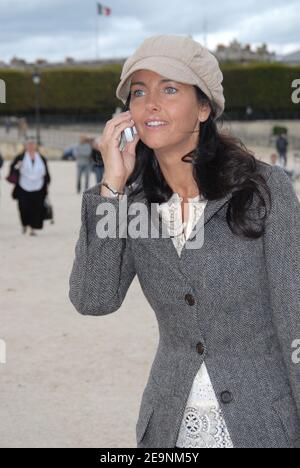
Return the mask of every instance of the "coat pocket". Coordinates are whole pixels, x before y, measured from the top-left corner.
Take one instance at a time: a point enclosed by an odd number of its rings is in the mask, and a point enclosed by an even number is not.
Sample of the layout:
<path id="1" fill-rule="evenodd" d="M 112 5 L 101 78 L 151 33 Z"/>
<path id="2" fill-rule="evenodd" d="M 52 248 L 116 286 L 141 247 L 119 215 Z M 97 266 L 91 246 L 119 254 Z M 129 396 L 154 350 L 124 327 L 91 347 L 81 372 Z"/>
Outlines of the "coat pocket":
<path id="1" fill-rule="evenodd" d="M 138 420 L 136 426 L 136 435 L 137 443 L 139 444 L 142 440 L 144 437 L 152 416 L 154 411 L 153 405 L 149 402 L 146 399 L 141 405 Z"/>
<path id="2" fill-rule="evenodd" d="M 298 448 L 300 443 L 300 421 L 295 402 L 292 394 L 288 394 L 283 397 L 273 402 L 273 408 L 276 412 L 281 422 L 289 443 L 291 448 Z"/>

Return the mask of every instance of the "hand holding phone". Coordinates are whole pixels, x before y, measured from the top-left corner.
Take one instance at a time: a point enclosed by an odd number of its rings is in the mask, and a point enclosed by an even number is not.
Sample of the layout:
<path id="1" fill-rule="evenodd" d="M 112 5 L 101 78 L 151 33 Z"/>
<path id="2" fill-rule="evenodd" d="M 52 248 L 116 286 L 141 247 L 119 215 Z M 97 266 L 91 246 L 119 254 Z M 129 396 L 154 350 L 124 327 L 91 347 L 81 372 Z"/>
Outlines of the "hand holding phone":
<path id="1" fill-rule="evenodd" d="M 133 121 L 130 112 L 128 111 L 116 116 L 106 123 L 102 136 L 98 144 L 98 148 L 101 153 L 105 169 L 105 175 L 108 181 L 111 182 L 112 186 L 124 186 L 126 182 L 134 170 L 136 158 L 136 147 L 139 141 L 139 137 Z"/>

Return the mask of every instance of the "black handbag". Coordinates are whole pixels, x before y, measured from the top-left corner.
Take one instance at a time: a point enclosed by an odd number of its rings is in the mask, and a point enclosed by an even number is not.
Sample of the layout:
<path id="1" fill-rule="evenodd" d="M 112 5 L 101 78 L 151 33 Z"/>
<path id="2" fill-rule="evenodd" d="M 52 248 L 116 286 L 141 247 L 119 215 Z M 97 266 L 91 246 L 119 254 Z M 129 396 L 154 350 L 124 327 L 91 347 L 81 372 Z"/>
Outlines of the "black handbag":
<path id="1" fill-rule="evenodd" d="M 13 169 L 12 169 L 9 174 L 6 178 L 7 181 L 12 184 L 15 185 L 18 183 L 19 177 L 19 172 L 17 170 Z"/>
<path id="2" fill-rule="evenodd" d="M 44 205 L 43 220 L 51 220 L 53 224 L 54 220 L 54 217 L 53 208 L 47 196 L 44 201 Z"/>
<path id="3" fill-rule="evenodd" d="M 23 156 L 21 156 L 18 162 L 12 164 L 8 175 L 6 178 L 7 182 L 16 186 L 17 186 L 19 182 L 20 172 L 20 168 L 22 164 Z M 13 196 L 13 198 L 16 199 L 14 195 Z M 13 195 L 15 193 L 13 190 Z"/>

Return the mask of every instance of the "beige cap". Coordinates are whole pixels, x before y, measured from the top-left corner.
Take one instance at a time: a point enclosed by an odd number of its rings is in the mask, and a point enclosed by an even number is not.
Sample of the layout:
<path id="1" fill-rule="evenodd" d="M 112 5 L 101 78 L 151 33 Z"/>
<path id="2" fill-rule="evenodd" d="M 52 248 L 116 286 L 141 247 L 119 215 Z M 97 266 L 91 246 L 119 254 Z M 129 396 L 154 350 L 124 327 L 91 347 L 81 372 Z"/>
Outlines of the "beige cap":
<path id="1" fill-rule="evenodd" d="M 153 71 L 165 77 L 178 82 L 187 84 L 196 85 L 215 103 L 216 118 L 220 116 L 223 112 L 225 107 L 225 101 L 222 84 L 223 76 L 216 58 L 203 46 L 189 37 L 185 37 L 174 35 L 158 35 L 146 39 L 125 63 L 121 75 L 120 82 L 116 91 L 116 96 L 125 104 L 129 96 L 131 81 L 130 77 L 135 71 L 144 69 Z"/>

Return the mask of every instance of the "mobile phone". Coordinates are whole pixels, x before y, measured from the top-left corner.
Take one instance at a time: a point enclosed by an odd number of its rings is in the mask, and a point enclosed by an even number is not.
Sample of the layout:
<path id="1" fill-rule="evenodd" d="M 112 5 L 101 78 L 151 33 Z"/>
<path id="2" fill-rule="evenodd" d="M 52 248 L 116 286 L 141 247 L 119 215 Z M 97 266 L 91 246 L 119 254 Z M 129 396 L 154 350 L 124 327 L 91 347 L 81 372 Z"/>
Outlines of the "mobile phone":
<path id="1" fill-rule="evenodd" d="M 137 135 L 137 131 L 135 127 L 127 127 L 121 134 L 120 140 L 120 144 L 119 146 L 120 150 L 123 150 L 127 143 L 130 142 L 134 141 L 134 137 L 136 133 Z"/>
<path id="2" fill-rule="evenodd" d="M 137 131 L 134 125 L 133 127 L 129 127 L 125 129 L 123 133 L 124 133 L 124 137 L 127 143 L 128 142 L 132 142 L 134 139 L 135 134 L 137 134 Z"/>
<path id="3" fill-rule="evenodd" d="M 120 150 L 121 148 L 123 149 L 126 145 L 126 143 L 133 142 L 134 140 L 134 136 L 138 133 L 135 126 L 131 127 L 129 127 L 124 130 L 121 134 L 120 143 Z M 127 101 L 123 109 L 123 112 L 125 112 L 129 110 L 129 101 Z"/>

